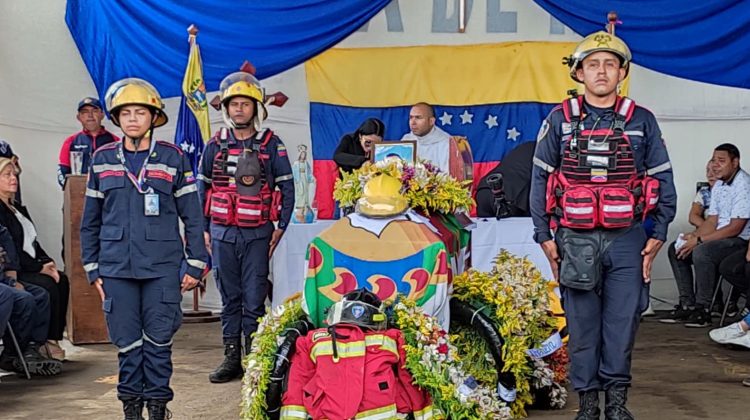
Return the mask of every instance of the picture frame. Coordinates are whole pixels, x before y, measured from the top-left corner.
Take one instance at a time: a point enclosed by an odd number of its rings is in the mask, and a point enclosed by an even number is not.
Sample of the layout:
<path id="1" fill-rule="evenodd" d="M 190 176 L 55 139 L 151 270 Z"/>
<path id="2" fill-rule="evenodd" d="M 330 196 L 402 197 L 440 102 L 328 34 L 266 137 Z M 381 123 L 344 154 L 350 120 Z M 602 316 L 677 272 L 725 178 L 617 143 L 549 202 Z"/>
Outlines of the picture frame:
<path id="1" fill-rule="evenodd" d="M 416 164 L 417 160 L 417 145 L 416 141 L 406 140 L 408 141 L 385 141 L 373 144 L 372 162 L 375 163 L 386 160 L 391 157 L 398 157 L 412 165 Z"/>

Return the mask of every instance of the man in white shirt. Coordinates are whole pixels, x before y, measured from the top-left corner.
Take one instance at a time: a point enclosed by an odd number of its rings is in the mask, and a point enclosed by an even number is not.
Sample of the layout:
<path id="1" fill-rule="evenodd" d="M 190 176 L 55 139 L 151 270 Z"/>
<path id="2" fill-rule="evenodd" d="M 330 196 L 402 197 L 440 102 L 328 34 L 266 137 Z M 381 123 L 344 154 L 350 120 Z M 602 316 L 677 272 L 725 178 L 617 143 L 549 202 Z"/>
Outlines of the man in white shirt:
<path id="1" fill-rule="evenodd" d="M 689 264 L 691 260 L 694 266 L 696 282 L 695 308 L 687 319 L 686 326 L 697 328 L 711 326 L 710 306 L 714 289 L 718 278 L 718 265 L 727 256 L 746 247 L 750 238 L 750 226 L 747 222 L 750 217 L 750 175 L 740 168 L 740 153 L 736 146 L 726 143 L 715 147 L 711 162 L 712 170 L 718 179 L 711 190 L 711 199 L 705 222 L 693 232 L 683 234 L 686 241 L 676 252 L 677 264 Z"/>
<path id="2" fill-rule="evenodd" d="M 419 159 L 427 160 L 439 167 L 442 172 L 450 173 L 451 136 L 443 130 L 435 125 L 436 120 L 433 107 L 426 103 L 422 102 L 416 104 L 411 108 L 409 116 L 409 125 L 411 132 L 405 134 L 401 140 L 408 140 L 417 141 L 417 155 Z"/>

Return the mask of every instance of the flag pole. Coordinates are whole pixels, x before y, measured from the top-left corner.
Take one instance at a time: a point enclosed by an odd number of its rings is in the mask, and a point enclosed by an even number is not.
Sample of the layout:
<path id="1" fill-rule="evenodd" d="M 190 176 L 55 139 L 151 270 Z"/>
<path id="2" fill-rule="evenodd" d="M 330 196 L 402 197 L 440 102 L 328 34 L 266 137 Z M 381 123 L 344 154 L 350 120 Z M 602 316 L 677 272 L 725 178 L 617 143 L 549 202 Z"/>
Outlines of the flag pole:
<path id="1" fill-rule="evenodd" d="M 183 323 L 203 323 L 216 322 L 219 320 L 219 316 L 214 314 L 208 310 L 201 310 L 199 306 L 199 299 L 201 287 L 197 287 L 193 289 L 193 310 L 183 311 Z M 191 24 L 187 29 L 188 35 L 188 42 L 191 48 L 196 41 L 199 30 L 195 24 Z"/>

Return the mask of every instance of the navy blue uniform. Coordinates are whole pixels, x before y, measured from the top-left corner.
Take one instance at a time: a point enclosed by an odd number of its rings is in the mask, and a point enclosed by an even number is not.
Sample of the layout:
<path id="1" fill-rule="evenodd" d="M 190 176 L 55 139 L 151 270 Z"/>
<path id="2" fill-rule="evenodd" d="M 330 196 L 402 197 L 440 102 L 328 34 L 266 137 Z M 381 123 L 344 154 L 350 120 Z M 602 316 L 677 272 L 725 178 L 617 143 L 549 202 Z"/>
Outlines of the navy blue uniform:
<path id="1" fill-rule="evenodd" d="M 648 306 L 648 285 L 643 282 L 641 252 L 647 241 L 646 233 L 639 222 L 630 227 L 618 230 L 612 242 L 600 256 L 602 271 L 602 281 L 599 290 L 584 291 L 561 286 L 562 296 L 570 334 L 571 380 L 576 391 L 605 390 L 617 385 L 628 386 L 631 380 L 630 367 L 631 353 L 641 313 Z M 646 174 L 659 180 L 660 192 L 658 206 L 649 216 L 654 222 L 651 237 L 662 241 L 666 239 L 668 225 L 675 217 L 676 197 L 670 160 L 656 120 L 651 112 L 637 105 L 624 129 L 630 140 L 638 173 Z M 562 137 L 571 135 L 571 127 L 564 117 L 562 107 L 555 107 L 541 127 L 535 153 L 530 196 L 530 208 L 535 228 L 534 239 L 539 243 L 552 239 L 549 216 L 546 212 L 546 189 L 548 176 L 560 167 L 565 145 Z M 590 129 L 598 121 L 597 127 L 607 127 L 614 123 L 615 113 L 613 108 L 599 109 L 584 103 L 583 129 Z"/>
<path id="2" fill-rule="evenodd" d="M 194 176 L 187 158 L 179 148 L 170 143 L 155 141 L 143 165 L 144 177 L 139 186 L 138 175 L 127 169 L 122 143 L 114 143 L 101 147 L 95 152 L 89 172 L 85 206 L 81 227 L 82 259 L 90 283 L 101 277 L 106 297 L 103 306 L 111 340 L 119 349 L 120 376 L 118 386 L 118 397 L 123 400 L 135 397 L 151 400 L 171 400 L 174 395 L 168 384 L 172 373 L 171 356 L 172 337 L 182 323 L 179 270 L 184 260 L 187 264 L 187 274 L 199 280 L 209 258 L 202 237 L 202 214 Z M 185 244 L 180 236 L 179 219 L 184 222 Z"/>
<path id="3" fill-rule="evenodd" d="M 212 246 L 212 256 L 215 269 L 214 274 L 222 299 L 223 306 L 221 315 L 223 336 L 224 340 L 235 340 L 256 331 L 259 319 L 265 312 L 265 302 L 268 292 L 269 261 L 268 256 L 271 235 L 275 227 L 270 221 L 256 228 L 243 228 L 212 223 L 209 215 L 205 216 L 204 223 L 205 231 L 210 233 Z M 274 134 L 265 146 L 265 156 L 261 157 L 266 173 L 266 178 L 272 191 L 277 187 L 281 192 L 281 210 L 278 223 L 278 229 L 284 229 L 288 226 L 294 206 L 294 185 L 291 166 L 284 143 Z M 204 151 L 199 169 L 198 182 L 201 197 L 205 199 L 207 191 L 212 187 L 212 181 L 214 162 L 221 148 L 219 137 L 214 137 L 207 145 Z M 228 149 L 252 149 L 252 142 L 260 142 L 264 132 L 257 133 L 253 138 L 245 140 L 236 140 L 230 129 L 228 141 Z"/>

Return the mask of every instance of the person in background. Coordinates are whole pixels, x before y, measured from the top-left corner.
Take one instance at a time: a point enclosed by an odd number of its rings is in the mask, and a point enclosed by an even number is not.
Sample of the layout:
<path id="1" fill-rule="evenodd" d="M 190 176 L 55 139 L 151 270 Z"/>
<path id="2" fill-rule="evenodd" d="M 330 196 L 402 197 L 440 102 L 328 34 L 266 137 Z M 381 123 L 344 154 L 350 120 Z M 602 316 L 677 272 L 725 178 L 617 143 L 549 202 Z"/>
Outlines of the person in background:
<path id="1" fill-rule="evenodd" d="M 504 199 L 508 212 L 508 216 L 521 217 L 529 217 L 529 194 L 534 152 L 537 142 L 527 142 L 519 145 L 507 154 L 500 163 L 481 179 L 477 187 L 476 198 L 478 217 L 498 217 L 498 206 Z M 487 180 L 496 174 L 501 176 L 502 189 L 498 191 L 493 189 Z"/>
<path id="2" fill-rule="evenodd" d="M 679 302 L 667 316 L 658 321 L 662 323 L 671 324 L 685 322 L 694 308 L 695 300 L 693 268 L 677 262 L 677 255 L 676 247 L 677 241 L 670 243 L 668 249 L 668 256 L 677 284 L 679 295 Z M 706 166 L 706 179 L 708 183 L 708 188 L 700 188 L 697 192 L 691 206 L 688 219 L 690 224 L 699 229 L 706 220 L 706 212 L 710 206 L 711 189 L 715 183 L 716 179 L 711 168 L 711 162 L 710 159 Z"/>
<path id="3" fill-rule="evenodd" d="M 16 202 L 14 198 L 18 188 L 17 169 L 11 160 L 7 158 L 0 158 L 0 220 L 0 224 L 8 229 L 14 243 L 16 252 L 19 257 L 19 267 L 17 271 L 17 280 L 24 286 L 31 284 L 45 289 L 49 295 L 50 305 L 50 317 L 49 330 L 47 336 L 47 345 L 42 348 L 42 352 L 47 352 L 48 356 L 61 360 L 65 358 L 65 353 L 59 344 L 65 328 L 69 296 L 69 283 L 65 274 L 57 270 L 55 262 L 44 250 L 38 240 L 38 231 L 30 216 L 26 207 Z"/>
<path id="4" fill-rule="evenodd" d="M 451 150 L 456 148 L 455 141 L 451 139 L 451 135 L 435 125 L 436 120 L 434 108 L 429 104 L 422 102 L 412 106 L 409 113 L 409 124 L 410 132 L 403 135 L 401 140 L 411 140 L 417 142 L 417 151 L 418 159 L 422 160 L 426 160 L 437 166 L 442 172 L 450 174 L 450 168 Z"/>
<path id="5" fill-rule="evenodd" d="M 16 202 L 21 203 L 21 198 L 20 177 L 21 169 L 19 161 L 19 157 L 14 153 L 9 143 L 5 139 L 0 139 L 0 157 L 10 159 L 15 165 L 17 169 L 18 187 L 15 198 Z"/>
<path id="6" fill-rule="evenodd" d="M 714 329 L 709 332 L 710 339 L 716 343 L 728 345 L 735 345 L 750 348 L 750 313 L 744 316 L 741 320 L 721 328 Z M 750 376 L 742 381 L 742 385 L 750 387 Z"/>
<path id="7" fill-rule="evenodd" d="M 80 174 L 87 175 L 91 157 L 95 150 L 102 146 L 119 140 L 119 138 L 108 131 L 102 125 L 104 114 L 100 101 L 96 98 L 86 97 L 79 102 L 76 117 L 83 130 L 73 134 L 65 139 L 60 150 L 57 181 L 60 187 L 64 186 L 66 176 L 72 173 L 72 166 L 71 157 L 73 153 L 80 153 Z"/>
<path id="8" fill-rule="evenodd" d="M 711 198 L 706 220 L 699 228 L 682 234 L 683 243 L 675 251 L 675 258 L 670 260 L 679 268 L 674 273 L 680 284 L 686 285 L 681 289 L 680 294 L 686 293 L 688 298 L 692 298 L 692 289 L 687 287 L 692 276 L 691 262 L 695 271 L 695 287 L 694 302 L 687 300 L 687 306 L 696 305 L 685 321 L 685 326 L 692 328 L 711 327 L 711 304 L 714 292 L 719 276 L 719 265 L 725 258 L 734 253 L 747 248 L 750 237 L 750 226 L 747 222 L 750 218 L 750 175 L 740 167 L 740 152 L 734 144 L 725 143 L 715 147 L 711 163 L 711 168 L 717 179 L 711 191 Z"/>
<path id="9" fill-rule="evenodd" d="M 707 162 L 705 170 L 707 185 L 699 188 L 691 206 L 689 217 L 689 223 L 697 228 L 700 228 L 707 218 L 705 214 L 710 205 L 711 191 L 717 179 L 711 168 L 711 161 Z"/>
<path id="10" fill-rule="evenodd" d="M 31 375 L 42 376 L 52 376 L 60 373 L 63 365 L 60 361 L 42 356 L 39 351 L 40 347 L 46 340 L 49 328 L 50 313 L 49 302 L 49 296 L 45 290 L 40 287 L 31 284 L 23 285 L 16 280 L 18 264 L 18 258 L 13 241 L 8 231 L 5 227 L 0 226 L 0 335 L 3 339 L 4 347 L 0 359 L 0 369 L 21 373 L 25 373 L 22 364 L 9 332 L 4 329 L 9 323 L 13 330 L 14 334 Z"/>
<path id="11" fill-rule="evenodd" d="M 355 132 L 346 134 L 342 137 L 338 146 L 334 154 L 334 161 L 342 171 L 349 173 L 359 168 L 371 158 L 374 144 L 382 142 L 385 130 L 384 122 L 376 118 L 368 118 L 359 126 Z"/>

